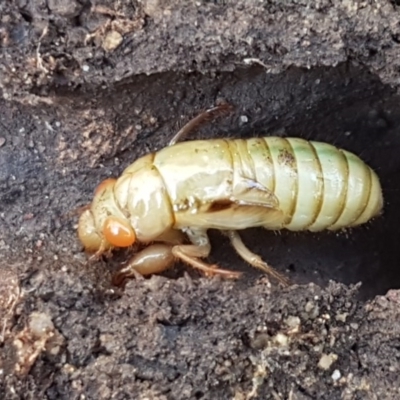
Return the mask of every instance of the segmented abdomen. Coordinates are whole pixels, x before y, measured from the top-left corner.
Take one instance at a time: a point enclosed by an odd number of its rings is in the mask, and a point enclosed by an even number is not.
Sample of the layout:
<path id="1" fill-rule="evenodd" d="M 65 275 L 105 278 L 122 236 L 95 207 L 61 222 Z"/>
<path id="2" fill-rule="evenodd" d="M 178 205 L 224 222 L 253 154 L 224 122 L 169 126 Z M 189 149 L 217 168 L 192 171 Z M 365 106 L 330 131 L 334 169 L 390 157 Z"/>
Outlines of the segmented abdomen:
<path id="1" fill-rule="evenodd" d="M 230 142 L 231 152 L 235 168 L 241 168 L 245 176 L 253 178 L 276 194 L 285 217 L 284 228 L 295 231 L 302 230 L 319 231 L 325 229 L 333 230 L 362 224 L 378 214 L 382 210 L 383 202 L 381 187 L 376 173 L 358 157 L 351 153 L 337 148 L 329 144 L 294 138 L 267 137 L 244 140 L 234 140 Z"/>

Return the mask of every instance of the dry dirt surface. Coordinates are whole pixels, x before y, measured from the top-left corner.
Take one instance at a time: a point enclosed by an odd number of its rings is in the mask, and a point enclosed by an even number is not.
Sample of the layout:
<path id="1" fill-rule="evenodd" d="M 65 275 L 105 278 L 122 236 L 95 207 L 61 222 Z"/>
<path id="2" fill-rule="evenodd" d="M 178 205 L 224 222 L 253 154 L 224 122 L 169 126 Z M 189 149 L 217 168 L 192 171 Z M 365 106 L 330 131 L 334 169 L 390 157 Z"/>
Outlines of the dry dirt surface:
<path id="1" fill-rule="evenodd" d="M 254 1 L 214 1 L 182 2 L 163 0 L 132 1 L 40 0 L 2 0 L 0 6 L 0 399 L 233 399 L 299 400 L 308 399 L 399 399 L 400 391 L 400 248 L 398 244 L 400 168 L 400 99 L 398 94 L 400 71 L 400 9 L 395 1 Z M 137 157 L 163 147 L 184 122 L 223 99 L 236 106 L 234 113 L 196 131 L 193 138 L 246 137 L 266 135 L 297 136 L 331 143 L 361 155 L 380 175 L 385 197 L 385 214 L 365 226 L 341 234 L 277 233 L 253 229 L 242 234 L 247 245 L 294 282 L 290 288 L 270 287 L 265 277 L 243 263 L 220 234 L 211 231 L 213 250 L 210 260 L 230 269 L 243 271 L 243 277 L 236 281 L 207 278 L 180 264 L 163 275 L 129 282 L 124 291 L 111 285 L 110 276 L 129 255 L 122 251 L 111 259 L 89 264 L 76 235 L 77 216 L 73 211 L 89 202 L 97 184 L 107 177 L 116 176 Z"/>

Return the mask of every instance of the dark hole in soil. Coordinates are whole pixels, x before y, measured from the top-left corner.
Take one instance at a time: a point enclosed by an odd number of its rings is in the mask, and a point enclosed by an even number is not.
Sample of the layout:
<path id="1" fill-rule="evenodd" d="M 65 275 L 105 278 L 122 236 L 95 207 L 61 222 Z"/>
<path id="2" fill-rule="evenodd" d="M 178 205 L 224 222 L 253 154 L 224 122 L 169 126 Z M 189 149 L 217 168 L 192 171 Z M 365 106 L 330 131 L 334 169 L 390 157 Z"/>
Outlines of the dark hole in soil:
<path id="1" fill-rule="evenodd" d="M 79 253 L 80 249 L 72 221 L 65 220 L 57 225 L 45 219 L 40 210 L 47 201 L 52 216 L 61 215 L 90 200 L 94 189 L 100 181 L 111 175 L 116 176 L 135 159 L 146 152 L 162 148 L 183 124 L 202 110 L 212 106 L 220 97 L 236 106 L 236 111 L 232 115 L 203 126 L 192 138 L 247 137 L 266 135 L 298 136 L 303 138 L 328 142 L 356 153 L 375 169 L 382 181 L 385 199 L 385 212 L 383 216 L 361 227 L 340 234 L 325 232 L 319 234 L 282 232 L 278 233 L 255 229 L 244 232 L 243 237 L 250 248 L 296 283 L 314 282 L 325 285 L 330 279 L 348 284 L 362 281 L 361 296 L 370 297 L 400 286 L 400 273 L 398 269 L 400 254 L 396 233 L 400 217 L 396 207 L 396 198 L 400 181 L 399 136 L 400 109 L 398 96 L 371 75 L 359 69 L 342 67 L 307 71 L 292 69 L 281 75 L 269 75 L 261 68 L 252 68 L 214 76 L 202 75 L 163 74 L 150 77 L 138 77 L 111 90 L 89 93 L 54 90 L 62 100 L 57 109 L 50 107 L 47 111 L 47 120 L 58 121 L 63 129 L 49 139 L 45 130 L 32 130 L 29 126 L 33 121 L 26 121 L 26 131 L 30 133 L 24 144 L 29 151 L 21 151 L 11 158 L 7 145 L 0 149 L 8 158 L 7 168 L 18 177 L 10 184 L 16 191 L 23 184 L 25 196 L 14 197 L 13 210 L 3 219 L 11 225 L 16 223 L 16 214 L 22 207 L 39 216 L 26 235 L 35 235 L 35 228 L 50 225 L 50 234 L 55 236 L 53 251 L 66 248 Z M 225 267 L 246 271 L 244 279 L 250 282 L 260 274 L 240 261 L 222 236 L 211 231 L 213 247 L 212 259 Z M 30 187 L 31 165 L 41 177 L 42 187 Z M 40 159 L 35 151 L 38 142 L 46 146 L 45 156 Z M 62 140 L 64 148 L 61 155 L 57 150 Z M 7 193 L 14 193 L 9 186 Z M 56 168 L 48 168 L 56 163 Z M 43 189 L 47 197 L 43 199 Z"/>

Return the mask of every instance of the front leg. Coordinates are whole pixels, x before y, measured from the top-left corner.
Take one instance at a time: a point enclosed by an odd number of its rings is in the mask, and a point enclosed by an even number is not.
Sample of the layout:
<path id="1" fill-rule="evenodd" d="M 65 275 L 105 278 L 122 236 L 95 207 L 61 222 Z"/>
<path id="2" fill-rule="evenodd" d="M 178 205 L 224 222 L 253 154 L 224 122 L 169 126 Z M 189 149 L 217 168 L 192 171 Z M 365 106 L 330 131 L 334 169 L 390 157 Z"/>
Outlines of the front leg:
<path id="1" fill-rule="evenodd" d="M 107 257 L 111 257 L 112 253 L 112 247 L 108 246 L 104 240 L 102 240 L 100 245 L 98 249 L 95 253 L 91 255 L 87 261 L 87 264 L 93 263 L 99 261 L 103 256 L 104 255 Z"/>
<path id="2" fill-rule="evenodd" d="M 127 280 L 133 277 L 151 275 L 151 274 L 160 273 L 172 266 L 174 262 L 174 256 L 172 252 L 172 245 L 158 243 L 149 246 L 133 256 L 126 266 L 119 270 L 112 278 L 112 283 L 116 286 L 123 286 L 126 281 Z"/>
<path id="3" fill-rule="evenodd" d="M 211 265 L 203 262 L 198 258 L 204 258 L 209 256 L 211 249 L 211 245 L 207 234 L 205 230 L 194 230 L 189 228 L 185 230 L 185 232 L 192 243 L 187 245 L 177 245 L 172 248 L 172 252 L 175 257 L 195 268 L 200 270 L 206 273 L 206 275 L 213 275 L 217 274 L 231 278 L 239 278 L 242 273 L 229 270 L 222 269 L 215 265 Z"/>
<path id="4" fill-rule="evenodd" d="M 121 286 L 130 278 L 149 275 L 162 272 L 171 267 L 174 263 L 175 259 L 172 253 L 172 248 L 176 245 L 184 243 L 187 240 L 185 235 L 179 230 L 172 229 L 162 233 L 155 241 L 156 243 L 148 246 L 144 249 L 134 255 L 128 262 L 126 266 L 121 269 L 113 276 L 112 281 L 114 285 Z"/>

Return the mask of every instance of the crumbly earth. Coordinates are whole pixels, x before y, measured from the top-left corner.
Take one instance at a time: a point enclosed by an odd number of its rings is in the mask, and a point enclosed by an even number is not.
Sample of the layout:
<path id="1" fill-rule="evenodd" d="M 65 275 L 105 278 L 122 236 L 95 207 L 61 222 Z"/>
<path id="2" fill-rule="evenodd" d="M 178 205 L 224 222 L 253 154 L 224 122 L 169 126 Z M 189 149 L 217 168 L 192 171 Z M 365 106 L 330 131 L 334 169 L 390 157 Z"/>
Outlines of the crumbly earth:
<path id="1" fill-rule="evenodd" d="M 399 80 L 399 9 L 394 1 L 305 2 L 299 1 L 216 1 L 182 2 L 163 0 L 132 1 L 14 0 L 0 3 L 0 261 L 0 397 L 6 399 L 330 399 L 399 399 L 399 292 L 391 289 L 400 288 L 400 248 L 398 244 L 400 168 L 400 104 L 397 92 Z M 124 251 L 89 266 L 76 236 L 77 208 L 88 203 L 97 184 L 108 176 L 116 176 L 137 157 L 162 147 L 188 119 L 222 99 L 236 105 L 235 113 L 201 128 L 193 137 L 246 137 L 276 134 L 325 141 L 357 153 L 377 171 L 382 181 L 386 202 L 384 215 L 365 226 L 342 234 L 276 233 L 253 229 L 242 233 L 247 245 L 295 283 L 288 290 L 268 285 L 264 276 L 243 263 L 219 234 L 211 231 L 213 249 L 210 261 L 244 273 L 237 282 L 206 278 L 180 264 L 161 276 L 130 282 L 123 291 L 110 285 L 110 276 L 129 255 Z"/>
<path id="2" fill-rule="evenodd" d="M 264 64 L 268 72 L 279 73 L 292 66 L 307 68 L 322 66 L 334 66 L 349 60 L 365 66 L 371 72 L 377 74 L 384 82 L 399 85 L 399 50 L 400 34 L 398 1 L 385 0 L 369 1 L 347 0 L 343 2 L 294 0 L 204 0 L 183 3 L 175 0 L 104 0 L 93 2 L 81 0 L 13 0 L 0 4 L 1 25 L 0 36 L 4 56 L 0 63 L 2 76 L 1 85 L 7 97 L 29 95 L 24 99 L 34 101 L 33 93 L 44 97 L 53 86 L 76 87 L 109 86 L 139 74 L 198 71 L 232 71 L 249 63 L 256 62 Z"/>

